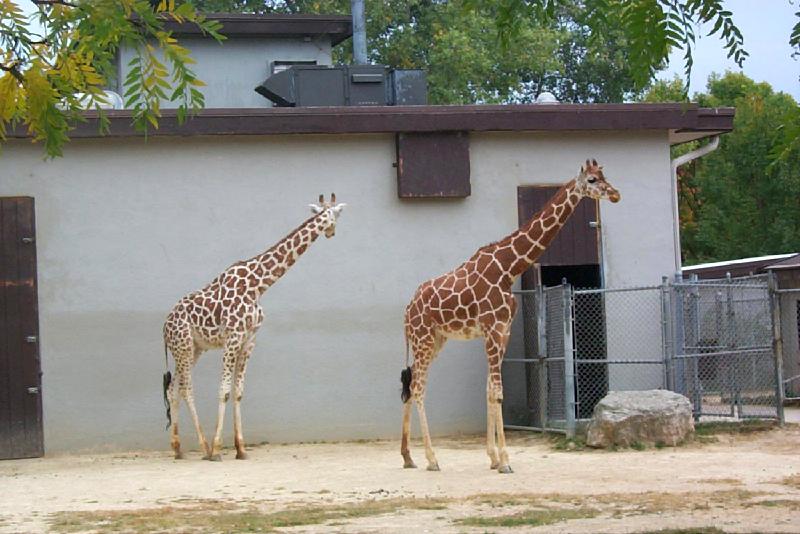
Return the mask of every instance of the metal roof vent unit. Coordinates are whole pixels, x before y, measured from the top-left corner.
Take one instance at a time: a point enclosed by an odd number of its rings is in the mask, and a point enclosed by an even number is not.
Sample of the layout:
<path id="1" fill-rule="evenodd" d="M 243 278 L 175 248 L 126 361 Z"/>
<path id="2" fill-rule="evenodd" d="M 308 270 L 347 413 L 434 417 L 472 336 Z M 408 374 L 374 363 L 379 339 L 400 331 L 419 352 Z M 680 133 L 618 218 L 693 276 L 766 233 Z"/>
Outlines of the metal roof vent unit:
<path id="1" fill-rule="evenodd" d="M 376 65 L 306 66 L 302 65 L 293 65 L 285 70 L 275 73 L 255 88 L 258 93 L 282 107 L 337 106 L 370 106 L 427 104 L 427 88 L 424 71 L 400 70 L 389 71 L 386 66 Z"/>

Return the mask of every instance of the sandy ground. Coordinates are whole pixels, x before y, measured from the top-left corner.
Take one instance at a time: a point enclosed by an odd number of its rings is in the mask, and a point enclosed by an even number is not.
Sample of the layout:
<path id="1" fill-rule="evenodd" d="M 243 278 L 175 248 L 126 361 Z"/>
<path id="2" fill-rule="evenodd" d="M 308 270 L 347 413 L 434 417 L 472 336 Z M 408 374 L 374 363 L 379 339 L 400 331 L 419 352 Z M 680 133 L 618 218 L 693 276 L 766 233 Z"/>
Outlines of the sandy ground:
<path id="1" fill-rule="evenodd" d="M 506 527 L 478 528 L 458 524 L 458 518 L 515 513 L 525 509 L 512 503 L 506 508 L 478 503 L 476 495 L 505 494 L 545 499 L 555 496 L 572 506 L 598 506 L 603 512 L 596 517 L 559 521 L 542 527 L 522 526 L 513 531 L 552 532 L 649 532 L 667 528 L 716 527 L 726 532 L 800 532 L 800 426 L 788 425 L 784 428 L 747 435 L 718 434 L 716 443 L 695 443 L 676 448 L 616 451 L 556 451 L 549 440 L 536 434 L 510 432 L 511 475 L 502 475 L 490 470 L 481 437 L 439 439 L 434 442 L 442 472 L 427 472 L 421 443 L 414 442 L 412 452 L 421 469 L 403 469 L 397 441 L 258 446 L 249 448 L 249 460 L 235 461 L 232 451 L 226 449 L 223 463 L 201 461 L 199 453 L 188 454 L 187 460 L 175 461 L 167 451 L 117 454 L 63 456 L 0 462 L 0 532 L 48 532 L 54 512 L 85 510 L 127 510 L 220 501 L 237 505 L 257 505 L 262 510 L 278 510 L 300 505 L 338 504 L 410 497 L 450 499 L 440 510 L 404 509 L 384 514 L 292 528 L 294 532 L 422 532 L 509 531 Z M 660 508 L 636 506 L 642 495 L 677 497 Z"/>

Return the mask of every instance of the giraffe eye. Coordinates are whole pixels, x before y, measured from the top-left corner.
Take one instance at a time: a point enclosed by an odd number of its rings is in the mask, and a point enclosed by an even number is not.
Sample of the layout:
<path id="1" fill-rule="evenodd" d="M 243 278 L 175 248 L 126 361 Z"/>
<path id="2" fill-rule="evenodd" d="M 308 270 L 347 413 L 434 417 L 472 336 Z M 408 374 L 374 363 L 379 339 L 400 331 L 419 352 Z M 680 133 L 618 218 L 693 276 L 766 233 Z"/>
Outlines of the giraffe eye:
<path id="1" fill-rule="evenodd" d="M 593 176 L 592 176 L 588 178 L 588 183 L 595 183 L 597 180 L 597 178 Z"/>

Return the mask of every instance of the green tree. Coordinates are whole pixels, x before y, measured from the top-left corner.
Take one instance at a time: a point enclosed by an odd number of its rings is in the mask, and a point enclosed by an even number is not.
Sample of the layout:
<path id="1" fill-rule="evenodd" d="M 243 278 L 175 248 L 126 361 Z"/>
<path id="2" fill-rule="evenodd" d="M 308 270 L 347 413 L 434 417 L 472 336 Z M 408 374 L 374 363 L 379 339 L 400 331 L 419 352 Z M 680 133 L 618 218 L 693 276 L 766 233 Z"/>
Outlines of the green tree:
<path id="1" fill-rule="evenodd" d="M 502 46 L 500 33 L 495 21 L 500 12 L 490 4 L 474 8 L 465 0 L 366 0 L 368 50 L 371 61 L 403 68 L 422 68 L 428 72 L 430 102 L 441 104 L 530 102 L 542 91 L 552 91 L 561 102 L 619 102 L 637 95 L 637 87 L 628 61 L 627 46 L 621 34 L 617 31 L 596 39 L 591 36 L 587 15 L 580 1 L 565 2 L 553 18 L 541 22 L 534 19 L 522 19 L 513 46 Z M 227 11 L 303 13 L 349 13 L 350 0 L 298 0 L 294 1 L 246 0 L 195 0 L 195 6 L 205 11 Z M 335 52 L 335 60 L 347 62 L 352 55 L 348 46 L 339 46 Z"/>
<path id="2" fill-rule="evenodd" d="M 61 155 L 69 130 L 76 121 L 83 120 L 82 110 L 105 103 L 104 89 L 116 73 L 116 52 L 123 44 L 137 51 L 129 76 L 124 81 L 126 107 L 133 109 L 135 126 L 140 129 L 157 126 L 160 113 L 159 105 L 162 100 L 177 102 L 179 119 L 203 106 L 203 96 L 196 88 L 202 84 L 190 68 L 192 61 L 187 51 L 163 28 L 166 20 L 193 22 L 213 37 L 220 39 L 218 23 L 207 20 L 188 3 L 175 6 L 175 0 L 31 0 L 39 10 L 27 17 L 20 7 L 21 1 L 0 0 L 0 141 L 4 141 L 8 127 L 26 126 L 35 141 L 43 142 L 46 153 L 51 156 Z M 107 125 L 101 114 L 101 127 Z"/>
<path id="3" fill-rule="evenodd" d="M 696 95 L 698 103 L 705 106 L 735 106 L 737 110 L 732 133 L 722 137 L 720 148 L 703 159 L 697 170 L 696 176 L 701 195 L 699 210 L 697 237 L 699 248 L 698 259 L 724 259 L 796 251 L 800 248 L 800 148 L 788 148 L 780 160 L 769 157 L 783 141 L 782 125 L 787 116 L 798 111 L 798 104 L 787 94 L 773 91 L 768 83 L 757 83 L 742 74 L 729 73 L 721 77 L 713 76 L 709 80 L 707 94 Z"/>
<path id="4" fill-rule="evenodd" d="M 800 113 L 800 106 L 787 94 L 776 92 L 766 83 L 757 83 L 743 74 L 727 72 L 724 76 L 714 75 L 709 79 L 706 92 L 694 94 L 693 99 L 703 106 L 735 106 L 734 131 L 721 137 L 720 149 L 678 170 L 682 252 L 687 264 L 800 250 L 800 151 L 798 147 L 788 148 L 779 160 L 771 156 L 783 142 L 783 126 L 788 115 Z M 682 80 L 656 82 L 645 97 L 644 101 L 685 101 Z M 674 156 L 697 147 L 699 143 L 688 143 L 672 149 Z"/>

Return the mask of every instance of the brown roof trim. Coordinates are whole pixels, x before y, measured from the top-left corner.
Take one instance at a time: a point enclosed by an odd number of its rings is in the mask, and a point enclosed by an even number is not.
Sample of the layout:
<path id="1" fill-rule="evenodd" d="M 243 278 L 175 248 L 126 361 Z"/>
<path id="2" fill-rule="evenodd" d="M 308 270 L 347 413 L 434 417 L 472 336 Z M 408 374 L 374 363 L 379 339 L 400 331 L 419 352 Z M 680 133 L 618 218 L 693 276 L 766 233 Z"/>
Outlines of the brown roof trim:
<path id="1" fill-rule="evenodd" d="M 229 38 L 244 37 L 287 37 L 325 35 L 330 35 L 333 46 L 352 36 L 352 20 L 350 16 L 344 15 L 307 15 L 273 14 L 261 15 L 249 14 L 210 13 L 205 17 L 221 22 L 223 27 L 221 33 Z M 204 35 L 197 26 L 191 23 L 179 23 L 169 20 L 164 23 L 165 29 L 172 31 L 175 36 L 199 36 Z"/>
<path id="2" fill-rule="evenodd" d="M 700 132 L 701 138 L 705 131 L 716 133 L 731 131 L 733 126 L 733 108 L 716 110 L 699 108 L 694 104 L 603 104 L 423 106 L 329 107 L 231 109 L 205 109 L 182 125 L 178 125 L 174 110 L 164 110 L 157 130 L 149 130 L 149 136 L 241 135 L 300 134 L 343 134 L 445 131 L 579 131 L 658 130 Z M 109 137 L 137 137 L 143 135 L 131 126 L 131 112 L 127 110 L 111 110 L 106 112 L 110 122 Z M 98 133 L 97 112 L 85 112 L 87 121 L 76 125 L 69 135 L 73 138 L 88 138 L 103 137 Z M 13 137 L 28 137 L 25 129 L 19 127 L 9 134 Z"/>

